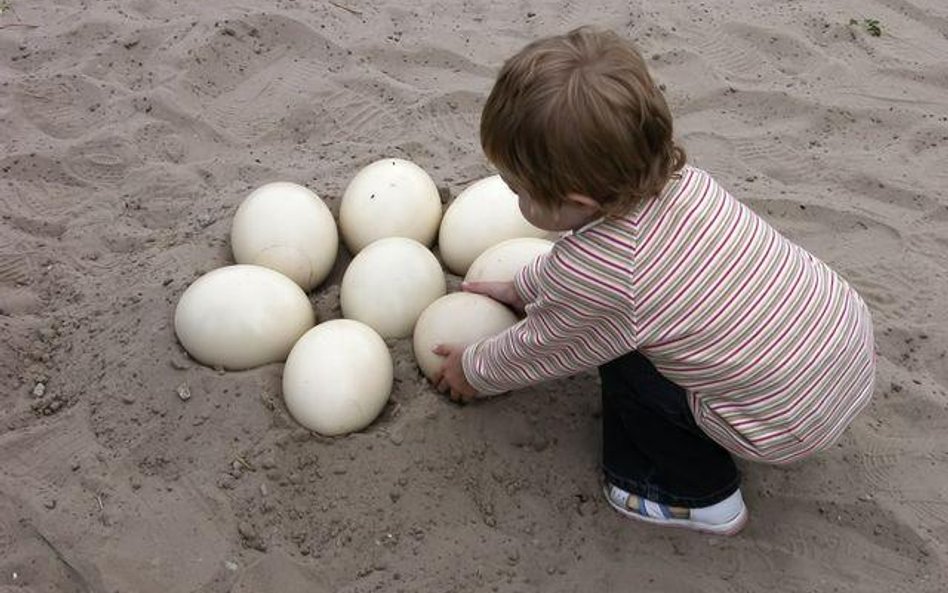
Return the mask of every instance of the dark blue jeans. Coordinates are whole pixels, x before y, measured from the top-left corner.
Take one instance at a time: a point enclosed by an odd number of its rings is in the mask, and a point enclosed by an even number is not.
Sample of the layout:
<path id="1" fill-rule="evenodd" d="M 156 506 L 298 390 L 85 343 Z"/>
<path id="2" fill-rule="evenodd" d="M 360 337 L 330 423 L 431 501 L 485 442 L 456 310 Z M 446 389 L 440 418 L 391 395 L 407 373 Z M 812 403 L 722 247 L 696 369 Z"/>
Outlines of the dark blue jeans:
<path id="1" fill-rule="evenodd" d="M 739 486 L 740 475 L 730 453 L 705 434 L 695 423 L 683 389 L 666 378 L 642 355 L 634 351 L 599 367 L 602 393 L 603 451 L 603 470 L 608 481 L 629 492 L 662 504 L 694 508 L 716 504 L 731 495 Z"/>

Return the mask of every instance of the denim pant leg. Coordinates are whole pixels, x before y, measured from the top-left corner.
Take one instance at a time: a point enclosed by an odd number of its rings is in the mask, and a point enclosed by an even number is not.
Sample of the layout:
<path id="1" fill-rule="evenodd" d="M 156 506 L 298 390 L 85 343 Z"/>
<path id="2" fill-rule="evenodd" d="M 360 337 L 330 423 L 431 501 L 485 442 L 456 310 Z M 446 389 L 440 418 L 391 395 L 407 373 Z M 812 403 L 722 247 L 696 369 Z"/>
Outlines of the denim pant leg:
<path id="1" fill-rule="evenodd" d="M 629 492 L 659 503 L 694 508 L 714 504 L 726 498 L 736 490 L 740 481 L 739 473 L 729 452 L 715 442 L 698 427 L 689 408 L 685 391 L 659 373 L 645 357 L 634 351 L 599 367 L 602 388 L 603 468 L 607 480 Z"/>

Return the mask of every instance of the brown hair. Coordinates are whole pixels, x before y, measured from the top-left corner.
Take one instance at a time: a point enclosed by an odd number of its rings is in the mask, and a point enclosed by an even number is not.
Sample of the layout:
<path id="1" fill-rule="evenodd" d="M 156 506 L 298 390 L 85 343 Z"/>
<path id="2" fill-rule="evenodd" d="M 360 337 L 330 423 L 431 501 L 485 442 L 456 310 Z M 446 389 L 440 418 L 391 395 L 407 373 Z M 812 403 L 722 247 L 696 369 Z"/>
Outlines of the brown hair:
<path id="1" fill-rule="evenodd" d="M 672 139 L 672 118 L 664 97 L 650 76 L 642 57 L 634 45 L 611 32 L 584 26 L 563 35 L 536 40 L 506 61 L 484 107 L 481 122 L 481 142 L 486 155 L 516 191 L 525 191 L 531 199 L 552 210 L 559 207 L 568 193 L 584 194 L 599 202 L 607 215 L 622 215 L 638 200 L 658 195 L 671 176 L 685 164 L 685 153 Z"/>

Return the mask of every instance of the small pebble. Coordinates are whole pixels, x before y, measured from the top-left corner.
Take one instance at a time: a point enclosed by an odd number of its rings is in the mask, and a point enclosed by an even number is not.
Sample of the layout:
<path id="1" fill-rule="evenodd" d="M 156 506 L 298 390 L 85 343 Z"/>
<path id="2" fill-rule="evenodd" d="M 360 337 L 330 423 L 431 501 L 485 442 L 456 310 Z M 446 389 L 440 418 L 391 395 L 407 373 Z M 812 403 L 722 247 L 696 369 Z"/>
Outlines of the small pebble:
<path id="1" fill-rule="evenodd" d="M 191 392 L 188 385 L 185 382 L 176 388 L 176 392 L 178 396 L 182 401 L 188 401 L 191 397 Z"/>
<path id="2" fill-rule="evenodd" d="M 519 552 L 516 550 L 512 550 L 508 552 L 507 557 L 508 564 L 512 566 L 517 564 L 519 562 L 520 558 Z"/>
<path id="3" fill-rule="evenodd" d="M 249 540 L 257 537 L 257 533 L 253 527 L 250 523 L 245 521 L 241 521 L 238 525 L 238 531 L 240 535 L 244 538 Z"/>
<path id="4" fill-rule="evenodd" d="M 171 367 L 177 370 L 186 370 L 190 368 L 190 364 L 185 360 L 177 359 L 173 359 L 169 362 Z"/>
<path id="5" fill-rule="evenodd" d="M 51 510 L 55 508 L 58 502 L 54 499 L 49 499 L 43 504 L 46 508 Z"/>
<path id="6" fill-rule="evenodd" d="M 32 391 L 33 396 L 39 398 L 45 396 L 46 388 L 45 384 L 40 382 L 35 385 Z"/>
<path id="7" fill-rule="evenodd" d="M 275 468 L 277 464 L 275 455 L 273 451 L 267 451 L 264 455 L 259 458 L 258 463 L 263 469 L 268 470 Z"/>

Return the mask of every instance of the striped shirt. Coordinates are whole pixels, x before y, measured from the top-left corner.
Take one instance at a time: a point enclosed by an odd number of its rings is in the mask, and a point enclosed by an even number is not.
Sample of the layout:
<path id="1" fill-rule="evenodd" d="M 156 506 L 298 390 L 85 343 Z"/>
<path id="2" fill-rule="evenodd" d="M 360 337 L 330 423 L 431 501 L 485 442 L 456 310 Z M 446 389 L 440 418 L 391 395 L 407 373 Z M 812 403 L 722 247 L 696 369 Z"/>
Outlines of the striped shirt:
<path id="1" fill-rule="evenodd" d="M 756 461 L 783 463 L 800 459 L 831 445 L 871 397 L 876 368 L 870 313 L 859 295 L 824 263 L 790 241 L 718 185 L 706 172 L 687 165 L 656 198 L 643 201 L 625 217 L 600 219 L 558 240 L 551 251 L 520 271 L 514 285 L 526 304 L 526 318 L 505 332 L 468 347 L 463 355 L 464 372 L 471 385 L 483 394 L 494 394 L 591 368 L 638 349 L 663 375 L 686 390 L 694 419 L 711 438 L 735 454 Z"/>

